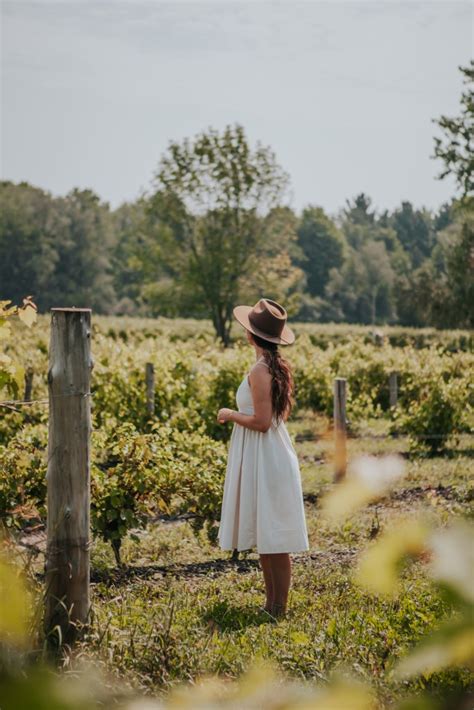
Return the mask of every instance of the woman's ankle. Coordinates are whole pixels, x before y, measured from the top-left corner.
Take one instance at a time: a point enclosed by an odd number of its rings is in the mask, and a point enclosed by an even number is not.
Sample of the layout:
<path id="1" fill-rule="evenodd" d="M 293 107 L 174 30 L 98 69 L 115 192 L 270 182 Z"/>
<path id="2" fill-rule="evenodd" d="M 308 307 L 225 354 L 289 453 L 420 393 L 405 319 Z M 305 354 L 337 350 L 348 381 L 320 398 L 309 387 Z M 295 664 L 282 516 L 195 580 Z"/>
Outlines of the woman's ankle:
<path id="1" fill-rule="evenodd" d="M 287 611 L 287 604 L 285 603 L 280 603 L 274 602 L 272 606 L 271 611 L 272 615 L 277 618 L 280 618 L 285 616 Z"/>

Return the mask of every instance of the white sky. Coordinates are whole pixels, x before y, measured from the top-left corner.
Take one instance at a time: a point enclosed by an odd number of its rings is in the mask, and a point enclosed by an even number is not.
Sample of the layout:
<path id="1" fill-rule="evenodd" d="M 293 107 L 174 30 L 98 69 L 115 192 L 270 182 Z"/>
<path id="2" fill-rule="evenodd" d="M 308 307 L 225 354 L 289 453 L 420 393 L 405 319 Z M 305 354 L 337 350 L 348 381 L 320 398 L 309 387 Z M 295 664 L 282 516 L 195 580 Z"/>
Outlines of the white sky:
<path id="1" fill-rule="evenodd" d="M 292 205 L 298 209 L 311 202 L 333 213 L 362 190 L 370 195 L 378 209 L 392 209 L 405 199 L 434 210 L 455 193 L 453 180 L 436 181 L 441 165 L 431 158 L 437 128 L 431 119 L 443 115 L 458 115 L 462 84 L 458 64 L 467 65 L 473 49 L 473 4 L 465 1 L 399 2 L 392 1 L 348 2 L 288 1 L 284 2 L 242 1 L 189 2 L 64 0 L 48 1 L 2 0 L 1 178 L 27 181 L 62 195 L 75 186 L 92 188 L 114 206 L 148 189 L 160 156 L 170 140 L 193 135 L 211 125 L 218 129 L 237 121 L 244 125 L 250 140 L 270 145 L 292 180 Z"/>

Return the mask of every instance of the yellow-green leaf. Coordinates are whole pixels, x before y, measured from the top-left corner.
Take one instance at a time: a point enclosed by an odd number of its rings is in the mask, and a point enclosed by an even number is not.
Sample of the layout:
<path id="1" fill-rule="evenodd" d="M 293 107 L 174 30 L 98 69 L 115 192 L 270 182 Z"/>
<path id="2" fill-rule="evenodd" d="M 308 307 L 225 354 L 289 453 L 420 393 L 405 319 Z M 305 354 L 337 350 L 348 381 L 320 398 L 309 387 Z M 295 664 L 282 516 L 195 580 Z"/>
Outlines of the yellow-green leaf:
<path id="1" fill-rule="evenodd" d="M 29 615 L 29 601 L 26 586 L 23 580 L 15 567 L 4 558 L 0 557 L 0 639 L 12 643 L 21 643 L 26 640 Z"/>
<path id="2" fill-rule="evenodd" d="M 387 493 L 398 479 L 403 476 L 405 471 L 405 465 L 401 457 L 393 455 L 378 457 L 365 455 L 359 457 L 352 462 L 348 471 L 347 478 L 341 483 L 337 484 L 331 492 L 325 496 L 322 502 L 322 515 L 331 522 L 337 522 L 344 519 L 357 510 Z"/>
<path id="3" fill-rule="evenodd" d="M 474 627 L 471 617 L 453 623 L 449 623 L 442 629 L 429 637 L 409 655 L 400 661 L 395 671 L 398 678 L 407 678 L 420 674 L 429 675 L 448 667 L 467 665 L 474 669 Z"/>
<path id="4" fill-rule="evenodd" d="M 31 302 L 27 302 L 24 306 L 18 309 L 18 316 L 23 323 L 29 327 L 30 327 L 36 322 L 37 318 L 37 313 L 36 308 Z"/>
<path id="5" fill-rule="evenodd" d="M 399 576 L 403 561 L 410 557 L 419 555 L 426 550 L 429 533 L 429 527 L 427 523 L 414 519 L 399 522 L 395 527 L 383 534 L 377 542 L 365 552 L 360 561 L 356 572 L 355 579 L 358 584 L 373 592 L 392 597 L 397 591 Z"/>

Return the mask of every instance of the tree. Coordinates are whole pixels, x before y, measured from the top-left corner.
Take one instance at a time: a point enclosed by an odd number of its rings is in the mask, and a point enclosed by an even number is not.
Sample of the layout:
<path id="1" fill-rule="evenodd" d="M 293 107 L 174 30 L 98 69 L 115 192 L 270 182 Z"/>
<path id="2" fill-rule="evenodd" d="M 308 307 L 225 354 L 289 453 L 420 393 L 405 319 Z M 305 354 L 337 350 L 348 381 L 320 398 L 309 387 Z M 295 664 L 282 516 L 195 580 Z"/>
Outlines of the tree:
<path id="1" fill-rule="evenodd" d="M 111 218 L 108 204 L 101 202 L 99 196 L 90 190 L 80 190 L 76 188 L 65 197 L 55 199 L 58 224 L 55 229 L 58 259 L 48 294 L 49 301 L 48 305 L 75 306 L 87 306 L 99 313 L 112 313 L 115 302 L 115 293 L 113 287 L 110 261 L 113 244 L 113 234 Z"/>
<path id="2" fill-rule="evenodd" d="M 394 273 L 384 243 L 375 241 L 368 241 L 359 250 L 351 249 L 341 269 L 331 269 L 330 278 L 325 290 L 326 299 L 336 311 L 338 320 L 346 320 L 350 322 L 374 324 L 380 322 L 392 321 L 395 317 L 391 292 L 394 281 Z"/>
<path id="3" fill-rule="evenodd" d="M 454 205 L 455 201 L 453 200 L 449 203 L 447 202 L 442 204 L 438 211 L 434 216 L 433 225 L 436 232 L 440 231 L 444 229 L 453 222 L 454 218 Z"/>
<path id="4" fill-rule="evenodd" d="M 330 276 L 325 288 L 326 303 L 336 309 L 337 319 L 363 323 L 392 322 L 397 320 L 396 302 L 398 290 L 394 288 L 396 279 L 402 278 L 411 267 L 410 258 L 401 243 L 393 224 L 393 216 L 386 211 L 379 215 L 372 207 L 372 199 L 362 192 L 352 201 L 346 200 L 346 207 L 338 216 L 338 223 L 348 247 L 345 251 L 344 263 L 339 270 L 331 269 Z M 331 310 L 326 309 L 328 316 Z"/>
<path id="5" fill-rule="evenodd" d="M 150 212 L 171 227 L 173 237 L 163 258 L 172 273 L 179 274 L 181 294 L 201 305 L 210 316 L 217 334 L 226 347 L 229 343 L 233 306 L 238 302 L 242 279 L 251 272 L 263 238 L 262 220 L 269 210 L 280 202 L 288 183 L 288 176 L 277 163 L 273 152 L 259 143 L 253 151 L 248 142 L 243 127 L 238 124 L 226 127 L 222 133 L 212 129 L 202 132 L 192 140 L 186 139 L 181 143 L 171 142 L 159 165 L 155 180 L 156 191 L 150 202 Z"/>
<path id="6" fill-rule="evenodd" d="M 173 275 L 164 263 L 163 253 L 172 237 L 171 229 L 155 215 L 150 213 L 148 200 L 143 197 L 134 202 L 122 204 L 113 214 L 116 241 L 113 251 L 112 262 L 115 290 L 119 299 L 114 309 L 116 314 L 162 315 L 173 317 L 181 314 L 179 301 L 176 297 L 177 285 L 174 280 Z"/>
<path id="7" fill-rule="evenodd" d="M 358 225 L 372 225 L 375 221 L 375 212 L 370 210 L 372 199 L 364 193 L 360 193 L 352 202 L 350 200 L 346 200 L 346 207 L 344 211 L 345 218 L 353 224 Z"/>
<path id="8" fill-rule="evenodd" d="M 442 282 L 444 287 L 438 298 L 434 297 L 435 305 L 432 317 L 433 324 L 439 327 L 447 327 L 472 328 L 474 324 L 474 210 L 460 201 L 455 210 L 455 221 L 438 234 L 438 244 L 434 254 L 433 265 L 437 270 L 437 280 Z"/>
<path id="9" fill-rule="evenodd" d="M 454 236 L 452 248 L 448 251 L 447 262 L 447 270 L 451 296 L 458 327 L 473 328 L 474 324 L 474 212 L 471 208 L 461 217 L 454 228 L 458 232 Z"/>
<path id="10" fill-rule="evenodd" d="M 375 241 L 367 244 L 361 249 L 361 256 L 365 265 L 367 277 L 367 287 L 370 293 L 370 303 L 371 323 L 375 324 L 378 319 L 389 320 L 393 319 L 391 299 L 391 290 L 394 280 L 394 275 L 384 243 Z"/>
<path id="11" fill-rule="evenodd" d="M 306 284 L 305 274 L 296 264 L 303 258 L 303 254 L 297 242 L 296 228 L 298 221 L 293 211 L 288 207 L 276 207 L 270 211 L 262 221 L 262 236 L 251 271 L 241 280 L 241 297 L 245 302 L 252 303 L 258 300 L 259 296 L 264 295 L 277 301 L 285 303 L 285 307 L 290 316 L 294 316 L 298 313 Z"/>
<path id="12" fill-rule="evenodd" d="M 145 236 L 143 232 L 143 225 L 145 209 L 143 198 L 133 203 L 123 203 L 112 213 L 113 226 L 116 237 L 111 259 L 113 276 L 113 284 L 118 300 L 114 312 L 118 314 L 129 314 L 138 313 L 141 299 L 141 289 L 145 276 L 144 272 L 146 265 L 150 263 L 150 259 L 145 247 Z"/>
<path id="13" fill-rule="evenodd" d="M 325 287 L 329 279 L 329 273 L 332 268 L 341 268 L 343 261 L 344 253 L 346 246 L 343 235 L 321 207 L 308 206 L 303 211 L 297 231 L 298 237 L 298 243 L 303 253 L 303 258 L 297 264 L 306 272 L 307 282 L 307 289 L 312 296 L 323 296 Z"/>
<path id="14" fill-rule="evenodd" d="M 434 224 L 430 213 L 425 210 L 415 210 L 409 201 L 403 201 L 400 207 L 393 212 L 390 220 L 394 228 L 399 241 L 409 256 L 413 267 L 417 268 L 422 264 L 424 260 L 430 256 L 435 240 Z"/>
<path id="15" fill-rule="evenodd" d="M 449 118 L 443 115 L 438 119 L 433 119 L 439 126 L 445 134 L 443 139 L 435 137 L 435 149 L 433 157 L 441 159 L 445 166 L 437 179 L 443 179 L 451 173 L 454 177 L 463 198 L 473 194 L 474 190 L 474 92 L 473 88 L 474 74 L 474 60 L 471 59 L 469 67 L 458 67 L 463 75 L 463 83 L 467 85 L 467 90 L 461 94 L 461 114 L 455 118 Z"/>
<path id="16" fill-rule="evenodd" d="M 429 259 L 425 260 L 420 267 L 397 281 L 397 307 L 400 319 L 403 324 L 417 327 L 429 325 L 440 328 L 472 328 L 474 321 L 474 223 L 473 214 L 458 202 L 454 210 L 454 221 L 436 235 L 436 244 Z"/>
<path id="17" fill-rule="evenodd" d="M 58 262 L 58 239 L 56 233 L 57 220 L 54 200 L 50 194 L 25 182 L 18 184 L 5 181 L 0 184 L 0 299 L 9 299 L 19 303 L 26 294 L 32 294 L 40 310 L 47 305 L 47 294 Z"/>
<path id="18" fill-rule="evenodd" d="M 369 210 L 372 203 L 371 198 L 361 192 L 352 202 L 346 199 L 346 206 L 339 218 L 343 232 L 349 245 L 356 249 L 360 248 L 367 240 L 369 234 L 376 223 L 375 212 Z"/>
<path id="19" fill-rule="evenodd" d="M 4 296 L 19 301 L 25 293 L 33 296 L 40 311 L 55 306 L 73 306 L 86 305 L 101 313 L 112 312 L 115 299 L 110 270 L 110 257 L 113 239 L 113 233 L 108 205 L 101 203 L 99 197 L 89 190 L 74 190 L 65 197 L 53 198 L 49 193 L 25 183 L 2 182 L 0 186 L 0 285 Z"/>
<path id="20" fill-rule="evenodd" d="M 441 310 L 442 314 L 448 313 L 450 317 L 449 326 L 455 324 L 459 327 L 472 327 L 474 307 L 474 168 L 474 92 L 473 88 L 474 74 L 474 59 L 468 67 L 458 67 L 463 75 L 463 83 L 468 85 L 467 90 L 461 94 L 461 115 L 455 119 L 444 116 L 435 121 L 445 133 L 445 140 L 435 137 L 435 152 L 433 157 L 441 159 L 446 167 L 438 177 L 442 179 L 449 174 L 453 175 L 461 192 L 461 196 L 458 202 L 454 202 L 450 211 L 451 221 L 439 235 L 442 248 L 437 258 L 445 272 L 446 287 Z M 442 325 L 448 325 L 443 317 Z"/>

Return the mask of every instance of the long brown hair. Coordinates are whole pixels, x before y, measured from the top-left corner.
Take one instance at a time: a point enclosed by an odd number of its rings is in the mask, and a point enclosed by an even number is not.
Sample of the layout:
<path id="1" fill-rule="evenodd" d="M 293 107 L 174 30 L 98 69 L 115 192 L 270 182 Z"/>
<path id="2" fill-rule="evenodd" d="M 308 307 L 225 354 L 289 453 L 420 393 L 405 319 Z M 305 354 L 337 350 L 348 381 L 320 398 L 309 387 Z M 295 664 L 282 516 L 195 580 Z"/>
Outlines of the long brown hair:
<path id="1" fill-rule="evenodd" d="M 272 377 L 271 393 L 272 397 L 272 410 L 278 424 L 282 419 L 286 421 L 290 414 L 294 405 L 293 393 L 294 391 L 294 381 L 290 365 L 287 360 L 283 358 L 278 348 L 278 344 L 266 340 L 252 333 L 252 337 L 257 345 L 264 350 L 263 356 L 266 363 L 268 364 Z"/>

